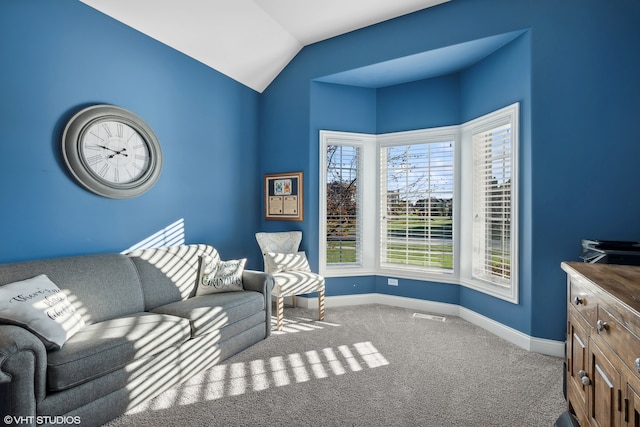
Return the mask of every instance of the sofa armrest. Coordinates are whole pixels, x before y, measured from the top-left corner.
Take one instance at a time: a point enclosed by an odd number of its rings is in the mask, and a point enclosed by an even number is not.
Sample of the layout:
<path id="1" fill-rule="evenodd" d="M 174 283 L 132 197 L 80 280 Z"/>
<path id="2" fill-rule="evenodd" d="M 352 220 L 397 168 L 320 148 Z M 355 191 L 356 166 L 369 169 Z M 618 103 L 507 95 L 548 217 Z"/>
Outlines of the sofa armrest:
<path id="1" fill-rule="evenodd" d="M 0 324 L 0 395 L 6 396 L 0 402 L 0 419 L 8 415 L 19 416 L 36 416 L 36 404 L 40 402 L 46 397 L 46 378 L 47 352 L 41 340 L 24 328 L 13 325 Z"/>
<path id="2" fill-rule="evenodd" d="M 263 294 L 265 299 L 266 323 L 266 334 L 265 338 L 269 336 L 271 331 L 271 315 L 272 309 L 271 298 L 271 294 L 274 284 L 274 280 L 272 275 L 260 271 L 250 270 L 244 270 L 242 278 L 243 282 L 243 288 L 247 290 L 259 292 Z"/>
<path id="3" fill-rule="evenodd" d="M 243 283 L 243 288 L 246 290 L 250 290 L 259 292 L 270 296 L 272 289 L 274 285 L 274 281 L 273 277 L 269 274 L 260 271 L 252 270 L 248 270 L 244 269 L 242 277 Z"/>

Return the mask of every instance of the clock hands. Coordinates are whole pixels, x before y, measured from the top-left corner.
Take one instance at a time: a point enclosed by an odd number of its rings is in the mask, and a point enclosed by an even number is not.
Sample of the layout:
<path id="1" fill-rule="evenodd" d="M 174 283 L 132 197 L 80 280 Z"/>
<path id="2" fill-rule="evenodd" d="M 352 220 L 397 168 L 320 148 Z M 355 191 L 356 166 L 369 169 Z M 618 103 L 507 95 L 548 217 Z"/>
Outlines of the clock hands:
<path id="1" fill-rule="evenodd" d="M 106 157 L 110 159 L 120 154 L 126 157 L 129 155 L 123 152 L 126 151 L 126 147 L 121 149 L 122 150 L 114 150 L 106 146 L 100 145 L 97 146 L 99 147 L 113 152 L 114 153 Z"/>
<path id="2" fill-rule="evenodd" d="M 102 148 L 107 150 L 112 151 L 117 153 L 117 151 L 109 148 L 109 147 L 101 145 L 96 145 L 100 148 Z"/>
<path id="3" fill-rule="evenodd" d="M 128 154 L 122 152 L 127 150 L 124 148 L 118 151 L 112 150 L 110 151 L 114 151 L 114 154 L 109 155 L 108 158 L 112 158 L 119 154 L 124 156 L 127 157 L 128 157 Z"/>

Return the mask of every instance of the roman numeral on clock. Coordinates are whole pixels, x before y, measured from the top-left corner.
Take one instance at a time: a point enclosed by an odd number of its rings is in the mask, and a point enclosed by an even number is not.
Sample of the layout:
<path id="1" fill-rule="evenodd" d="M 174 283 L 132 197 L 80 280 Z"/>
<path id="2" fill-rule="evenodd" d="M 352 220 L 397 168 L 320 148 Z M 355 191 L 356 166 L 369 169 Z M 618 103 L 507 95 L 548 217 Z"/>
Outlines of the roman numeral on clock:
<path id="1" fill-rule="evenodd" d="M 102 167 L 98 172 L 98 174 L 102 177 L 104 177 L 106 174 L 109 168 L 109 164 L 108 163 L 104 163 Z"/>
<path id="2" fill-rule="evenodd" d="M 113 135 L 110 128 L 107 123 L 102 123 L 102 126 L 106 133 L 107 133 L 108 137 L 112 137 Z"/>
<path id="3" fill-rule="evenodd" d="M 99 162 L 103 160 L 103 159 L 102 155 L 98 155 L 91 156 L 87 158 L 86 157 L 87 162 L 90 166 L 94 166 Z"/>

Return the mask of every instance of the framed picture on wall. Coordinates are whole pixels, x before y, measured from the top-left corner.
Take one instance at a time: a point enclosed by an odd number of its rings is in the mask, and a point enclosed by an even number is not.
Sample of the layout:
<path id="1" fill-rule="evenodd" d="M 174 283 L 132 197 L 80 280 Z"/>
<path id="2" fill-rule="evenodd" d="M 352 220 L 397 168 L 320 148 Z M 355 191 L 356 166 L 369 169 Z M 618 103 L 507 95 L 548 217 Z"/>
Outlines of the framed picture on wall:
<path id="1" fill-rule="evenodd" d="M 265 219 L 270 220 L 278 220 L 303 221 L 303 172 L 295 172 L 293 173 L 266 174 L 264 178 L 265 206 Z"/>

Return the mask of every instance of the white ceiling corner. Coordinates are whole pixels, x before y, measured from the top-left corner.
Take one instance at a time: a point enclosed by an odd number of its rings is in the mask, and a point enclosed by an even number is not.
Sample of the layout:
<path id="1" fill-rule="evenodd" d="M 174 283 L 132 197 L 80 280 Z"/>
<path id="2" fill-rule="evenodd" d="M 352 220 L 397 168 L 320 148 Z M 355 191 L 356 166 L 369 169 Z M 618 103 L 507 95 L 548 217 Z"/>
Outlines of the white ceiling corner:
<path id="1" fill-rule="evenodd" d="M 145 34 L 211 67 L 237 81 L 259 92 L 263 91 L 304 46 L 380 22 L 440 4 L 451 0 L 212 0 L 92 0 L 79 0 L 84 3 Z"/>

